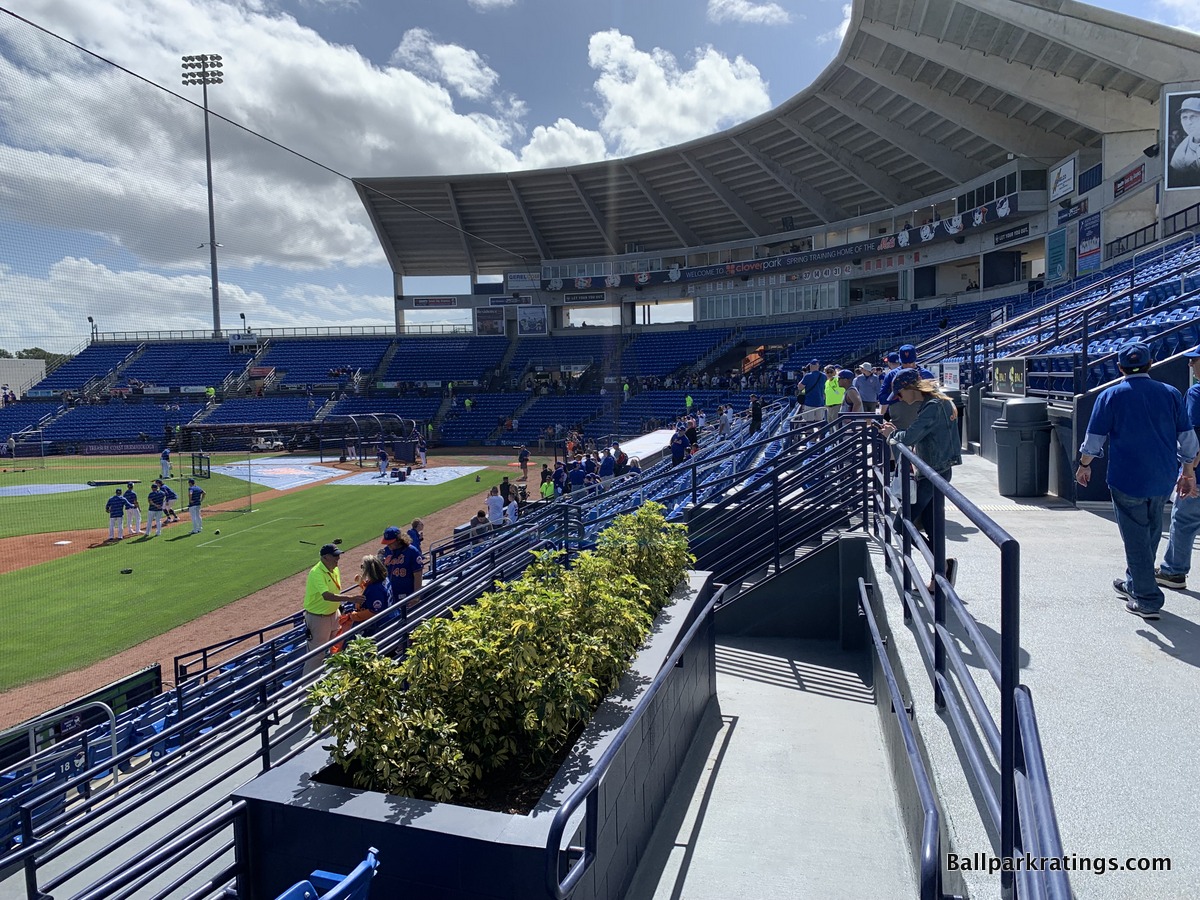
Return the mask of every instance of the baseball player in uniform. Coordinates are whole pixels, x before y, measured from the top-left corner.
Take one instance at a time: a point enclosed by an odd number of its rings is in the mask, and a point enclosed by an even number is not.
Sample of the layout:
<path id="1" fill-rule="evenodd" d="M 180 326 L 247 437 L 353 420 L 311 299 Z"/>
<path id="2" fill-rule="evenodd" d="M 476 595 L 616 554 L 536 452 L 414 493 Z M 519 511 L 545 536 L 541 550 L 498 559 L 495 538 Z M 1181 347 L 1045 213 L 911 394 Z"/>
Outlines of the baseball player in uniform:
<path id="1" fill-rule="evenodd" d="M 146 529 L 147 537 L 153 531 L 156 536 L 161 534 L 164 510 L 165 495 L 162 487 L 162 483 L 156 480 L 152 484 L 147 496 L 148 506 L 148 517 Z"/>
<path id="2" fill-rule="evenodd" d="M 418 441 L 417 448 L 419 456 L 421 469 L 427 467 L 427 445 L 424 438 L 420 438 Z"/>
<path id="3" fill-rule="evenodd" d="M 202 532 L 202 525 L 201 506 L 205 491 L 196 484 L 194 479 L 188 478 L 188 506 L 192 527 L 192 533 L 195 534 Z"/>
<path id="4" fill-rule="evenodd" d="M 131 534 L 141 534 L 142 515 L 138 497 L 134 489 L 134 484 L 130 481 L 124 494 L 129 507 L 126 512 L 126 524 Z"/>
<path id="5" fill-rule="evenodd" d="M 178 497 L 169 484 L 164 481 L 159 481 L 160 485 L 164 495 L 164 502 L 163 507 L 166 522 L 179 521 L 178 515 L 174 509 L 174 502 Z"/>
<path id="6" fill-rule="evenodd" d="M 129 505 L 120 488 L 116 487 L 114 496 L 109 498 L 105 505 L 106 510 L 109 516 L 109 540 L 121 540 L 123 536 L 123 520 Z"/>
<path id="7" fill-rule="evenodd" d="M 171 477 L 170 447 L 164 447 L 160 455 L 161 475 L 161 479 L 167 479 Z"/>
<path id="8" fill-rule="evenodd" d="M 377 453 L 377 459 L 379 471 L 379 478 L 386 478 L 388 470 L 389 457 L 386 449 L 381 445 Z"/>

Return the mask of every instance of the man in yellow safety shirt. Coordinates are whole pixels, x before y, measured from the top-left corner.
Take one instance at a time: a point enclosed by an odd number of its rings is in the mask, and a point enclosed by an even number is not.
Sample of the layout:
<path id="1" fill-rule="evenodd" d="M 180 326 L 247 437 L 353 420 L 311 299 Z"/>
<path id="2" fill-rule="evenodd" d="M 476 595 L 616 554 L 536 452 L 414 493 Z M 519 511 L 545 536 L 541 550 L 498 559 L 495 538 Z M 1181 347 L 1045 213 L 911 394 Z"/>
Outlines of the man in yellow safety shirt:
<path id="1" fill-rule="evenodd" d="M 341 551 L 335 544 L 326 544 L 320 548 L 320 561 L 314 565 L 307 576 L 303 608 L 308 637 L 307 648 L 309 652 L 332 640 L 337 633 L 339 606 L 343 599 L 340 595 L 340 572 L 337 566 Z M 305 676 L 320 667 L 324 657 L 317 655 L 306 662 L 304 670 Z"/>

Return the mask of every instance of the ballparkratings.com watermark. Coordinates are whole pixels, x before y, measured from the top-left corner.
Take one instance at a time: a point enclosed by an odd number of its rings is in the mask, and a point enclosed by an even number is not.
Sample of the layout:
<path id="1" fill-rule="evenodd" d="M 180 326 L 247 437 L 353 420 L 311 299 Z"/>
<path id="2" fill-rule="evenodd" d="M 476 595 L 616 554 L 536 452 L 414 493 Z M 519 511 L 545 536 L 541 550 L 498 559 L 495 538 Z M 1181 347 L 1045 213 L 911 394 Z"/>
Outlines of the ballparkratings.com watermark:
<path id="1" fill-rule="evenodd" d="M 1085 856 L 1074 854 L 1057 857 L 1039 857 L 1028 854 L 1014 857 L 1000 857 L 984 853 L 963 854 L 947 853 L 946 864 L 949 871 L 998 873 L 1024 871 L 1054 871 L 1103 873 L 1110 872 L 1169 872 L 1173 868 L 1170 857 L 1147 857 Z"/>

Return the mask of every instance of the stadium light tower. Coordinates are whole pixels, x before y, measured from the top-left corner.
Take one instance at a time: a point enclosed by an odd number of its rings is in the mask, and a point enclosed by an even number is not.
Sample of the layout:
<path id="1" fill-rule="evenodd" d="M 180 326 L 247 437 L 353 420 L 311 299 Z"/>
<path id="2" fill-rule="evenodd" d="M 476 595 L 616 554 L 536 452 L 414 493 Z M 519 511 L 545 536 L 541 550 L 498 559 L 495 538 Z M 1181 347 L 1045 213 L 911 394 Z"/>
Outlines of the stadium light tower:
<path id="1" fill-rule="evenodd" d="M 213 306 L 213 337 L 219 337 L 221 333 L 216 236 L 209 120 L 208 85 L 222 84 L 224 75 L 222 57 L 214 53 L 182 56 L 182 83 L 186 86 L 201 84 L 203 93 L 204 126 L 209 227 L 209 240 L 212 302 Z"/>

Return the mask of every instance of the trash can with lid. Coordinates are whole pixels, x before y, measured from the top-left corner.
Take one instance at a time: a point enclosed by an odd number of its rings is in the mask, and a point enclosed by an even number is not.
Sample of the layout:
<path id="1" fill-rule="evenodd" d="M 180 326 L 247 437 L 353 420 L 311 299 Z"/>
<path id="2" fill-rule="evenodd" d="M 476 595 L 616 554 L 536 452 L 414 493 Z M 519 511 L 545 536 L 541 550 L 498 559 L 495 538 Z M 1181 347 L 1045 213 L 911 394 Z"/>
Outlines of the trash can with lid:
<path id="1" fill-rule="evenodd" d="M 1007 401 L 1003 416 L 992 424 L 997 450 L 998 489 L 1001 495 L 1011 497 L 1038 497 L 1046 495 L 1049 489 L 1049 450 L 1052 425 L 1049 419 L 1046 400 L 1032 398 L 1021 398 Z"/>

